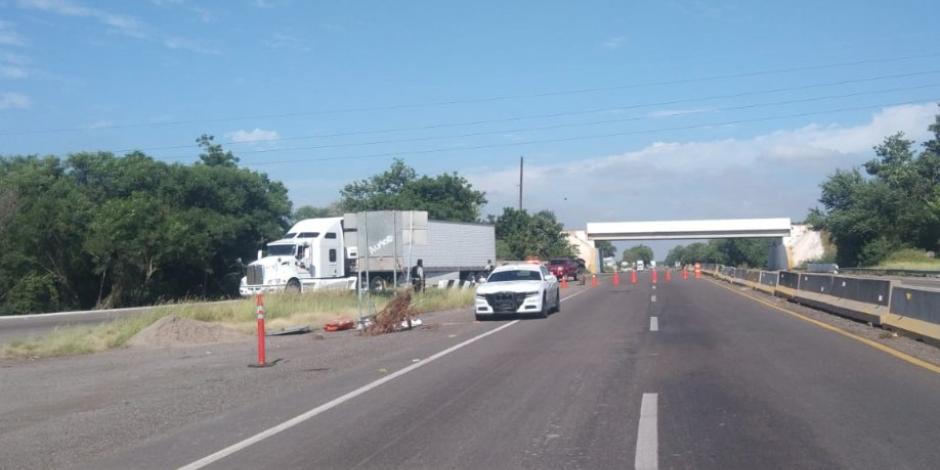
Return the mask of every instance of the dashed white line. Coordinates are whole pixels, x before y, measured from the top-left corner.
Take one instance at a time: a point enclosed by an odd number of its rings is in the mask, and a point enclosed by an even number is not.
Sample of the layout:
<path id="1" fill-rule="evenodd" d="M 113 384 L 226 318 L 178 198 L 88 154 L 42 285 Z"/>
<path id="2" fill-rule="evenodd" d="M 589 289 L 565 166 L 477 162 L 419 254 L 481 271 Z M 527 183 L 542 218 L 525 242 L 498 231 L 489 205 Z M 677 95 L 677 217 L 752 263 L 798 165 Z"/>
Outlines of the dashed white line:
<path id="1" fill-rule="evenodd" d="M 382 385 L 445 356 L 481 339 L 517 324 L 521 320 L 515 320 L 506 324 L 480 334 L 437 353 L 424 360 L 417 362 L 386 376 L 376 380 L 270 428 L 196 461 L 178 468 L 180 470 L 197 470 L 205 467 L 250 446 L 291 428 Z M 588 291 L 582 290 L 559 300 L 562 302 Z"/>
<path id="2" fill-rule="evenodd" d="M 652 297 L 650 298 L 651 302 L 655 302 L 657 301 L 657 297 L 655 294 L 650 296 Z"/>
<path id="3" fill-rule="evenodd" d="M 658 470 L 658 418 L 657 414 L 658 402 L 658 394 L 654 393 L 644 393 L 642 397 L 639 423 L 638 428 L 635 459 L 635 470 Z"/>
<path id="4" fill-rule="evenodd" d="M 650 318 L 650 331 L 654 332 L 659 331 L 659 328 L 658 317 L 653 316 L 651 317 Z"/>

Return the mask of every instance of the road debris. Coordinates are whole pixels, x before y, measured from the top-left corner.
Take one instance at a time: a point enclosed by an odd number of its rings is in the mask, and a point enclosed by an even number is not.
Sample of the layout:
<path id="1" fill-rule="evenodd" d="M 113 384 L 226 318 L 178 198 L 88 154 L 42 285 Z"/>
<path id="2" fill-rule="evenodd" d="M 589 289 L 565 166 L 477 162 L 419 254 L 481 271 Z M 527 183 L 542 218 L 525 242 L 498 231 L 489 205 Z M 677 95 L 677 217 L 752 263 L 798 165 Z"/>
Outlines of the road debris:
<path id="1" fill-rule="evenodd" d="M 268 332 L 265 336 L 275 336 L 294 335 L 310 333 L 313 330 L 308 326 L 294 326 L 296 327 L 285 328 L 275 331 Z"/>

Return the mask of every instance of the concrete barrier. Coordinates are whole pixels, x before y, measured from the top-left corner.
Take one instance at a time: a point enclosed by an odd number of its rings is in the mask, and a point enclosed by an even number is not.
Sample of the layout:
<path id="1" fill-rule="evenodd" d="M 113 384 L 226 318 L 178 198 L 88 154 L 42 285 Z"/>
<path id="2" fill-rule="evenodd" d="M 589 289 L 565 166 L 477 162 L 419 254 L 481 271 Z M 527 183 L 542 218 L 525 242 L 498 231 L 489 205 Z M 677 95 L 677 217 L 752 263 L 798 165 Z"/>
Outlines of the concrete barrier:
<path id="1" fill-rule="evenodd" d="M 903 287 L 896 283 L 891 288 L 889 312 L 883 318 L 883 324 L 889 328 L 896 329 L 936 345 L 940 346 L 940 290 L 924 288 Z"/>
<path id="2" fill-rule="evenodd" d="M 888 311 L 888 305 L 891 288 L 891 281 L 887 280 L 854 278 L 850 277 L 819 274 L 800 274 L 797 292 L 793 297 L 796 302 L 843 316 L 880 325 Z"/>
<path id="3" fill-rule="evenodd" d="M 897 330 L 931 343 L 940 346 L 940 288 L 905 286 L 902 282 L 883 279 L 783 271 L 778 272 L 742 269 L 718 265 L 704 272 L 734 284 L 749 286 L 758 290 L 802 304 L 842 316 L 868 322 Z"/>

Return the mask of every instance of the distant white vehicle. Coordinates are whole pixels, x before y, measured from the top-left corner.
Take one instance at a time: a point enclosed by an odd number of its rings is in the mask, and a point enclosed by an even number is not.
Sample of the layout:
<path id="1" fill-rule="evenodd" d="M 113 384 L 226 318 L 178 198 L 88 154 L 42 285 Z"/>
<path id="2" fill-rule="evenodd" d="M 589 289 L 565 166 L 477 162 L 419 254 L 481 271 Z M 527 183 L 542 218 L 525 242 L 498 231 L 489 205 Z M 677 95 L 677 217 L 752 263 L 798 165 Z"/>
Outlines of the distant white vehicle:
<path id="1" fill-rule="evenodd" d="M 643 260 L 637 260 L 636 263 L 636 270 L 639 271 L 644 271 L 645 267 L 644 262 Z"/>
<path id="2" fill-rule="evenodd" d="M 525 264 L 515 264 L 498 267 L 489 276 L 486 283 L 477 288 L 474 308 L 476 320 L 482 320 L 495 314 L 534 314 L 544 319 L 550 313 L 560 311 L 560 294 L 558 280 L 543 265 Z"/>

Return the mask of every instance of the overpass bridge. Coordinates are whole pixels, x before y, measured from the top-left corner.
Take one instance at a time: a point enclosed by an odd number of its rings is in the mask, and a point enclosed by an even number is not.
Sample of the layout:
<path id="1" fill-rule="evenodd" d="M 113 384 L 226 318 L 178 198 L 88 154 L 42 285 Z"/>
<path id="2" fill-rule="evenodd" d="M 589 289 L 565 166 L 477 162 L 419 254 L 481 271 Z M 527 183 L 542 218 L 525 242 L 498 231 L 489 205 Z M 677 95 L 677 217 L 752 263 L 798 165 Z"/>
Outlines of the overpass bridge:
<path id="1" fill-rule="evenodd" d="M 654 221 L 589 222 L 586 229 L 588 240 L 604 240 L 612 241 L 625 240 L 707 239 L 726 238 L 773 238 L 768 259 L 768 269 L 788 269 L 787 255 L 783 243 L 783 238 L 791 235 L 792 222 L 790 218 L 749 218 L 744 219 L 676 220 Z"/>

